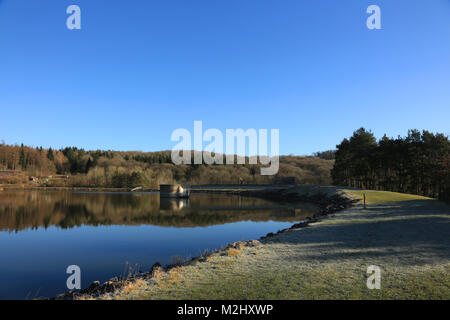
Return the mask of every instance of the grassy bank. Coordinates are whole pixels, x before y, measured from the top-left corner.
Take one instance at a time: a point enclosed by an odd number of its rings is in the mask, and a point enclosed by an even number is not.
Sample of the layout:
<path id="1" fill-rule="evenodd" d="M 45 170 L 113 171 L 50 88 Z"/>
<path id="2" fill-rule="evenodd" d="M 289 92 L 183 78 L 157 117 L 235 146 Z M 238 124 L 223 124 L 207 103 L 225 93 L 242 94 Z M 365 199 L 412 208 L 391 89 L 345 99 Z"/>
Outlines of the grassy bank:
<path id="1" fill-rule="evenodd" d="M 450 299 L 450 240 L 448 236 L 450 229 L 450 208 L 440 202 L 422 197 L 386 192 L 366 191 L 369 206 L 365 211 L 361 205 L 340 212 L 310 225 L 306 228 L 296 229 L 267 238 L 259 246 L 231 248 L 211 255 L 205 261 L 186 266 L 174 268 L 169 271 L 157 270 L 152 279 L 141 279 L 131 282 L 120 290 L 102 297 L 104 299 Z M 378 265 L 381 269 L 381 290 L 369 290 L 366 285 L 368 265 Z M 297 192 L 318 192 L 314 188 L 331 193 L 342 192 L 352 197 L 361 197 L 361 191 L 315 186 L 307 189 L 297 188 Z"/>
<path id="2" fill-rule="evenodd" d="M 392 202 L 396 202 L 412 200 L 431 200 L 431 198 L 410 194 L 401 193 L 384 191 L 364 190 L 346 190 L 346 193 L 355 198 L 362 199 L 364 194 L 366 194 L 366 204 L 378 204 Z"/>

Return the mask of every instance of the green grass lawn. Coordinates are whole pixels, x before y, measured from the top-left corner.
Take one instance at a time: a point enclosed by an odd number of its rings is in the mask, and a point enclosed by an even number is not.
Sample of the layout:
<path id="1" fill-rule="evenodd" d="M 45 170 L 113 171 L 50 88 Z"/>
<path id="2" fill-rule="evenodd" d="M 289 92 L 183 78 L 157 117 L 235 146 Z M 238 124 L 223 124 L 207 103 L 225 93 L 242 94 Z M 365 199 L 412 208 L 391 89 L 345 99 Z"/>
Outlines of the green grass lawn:
<path id="1" fill-rule="evenodd" d="M 348 194 L 353 197 L 362 200 L 365 192 L 366 194 L 366 204 L 376 204 L 392 202 L 396 202 L 414 200 L 430 200 L 431 198 L 426 197 L 417 195 L 400 193 L 384 191 L 366 190 L 343 190 Z"/>

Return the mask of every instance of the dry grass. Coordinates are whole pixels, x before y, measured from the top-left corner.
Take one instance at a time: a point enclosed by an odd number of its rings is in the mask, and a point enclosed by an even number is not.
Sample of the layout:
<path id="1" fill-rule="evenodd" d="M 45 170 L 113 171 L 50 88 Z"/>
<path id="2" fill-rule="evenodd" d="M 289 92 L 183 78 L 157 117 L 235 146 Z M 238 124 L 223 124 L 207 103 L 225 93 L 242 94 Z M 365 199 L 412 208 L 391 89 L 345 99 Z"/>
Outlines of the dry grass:
<path id="1" fill-rule="evenodd" d="M 166 276 L 166 272 L 162 269 L 161 268 L 157 268 L 153 270 L 153 272 L 152 279 L 156 281 L 157 282 L 164 278 Z"/>
<path id="2" fill-rule="evenodd" d="M 121 293 L 124 295 L 126 295 L 140 288 L 145 285 L 147 285 L 147 281 L 146 281 L 142 279 L 137 279 L 129 283 L 122 289 Z"/>
<path id="3" fill-rule="evenodd" d="M 93 298 L 95 297 L 89 296 L 84 295 L 84 296 L 77 297 L 76 300 L 87 301 L 92 301 L 97 299 Z M 104 299 L 106 300 L 107 298 L 105 297 Z"/>
<path id="4" fill-rule="evenodd" d="M 184 260 L 180 255 L 174 255 L 176 256 L 172 256 L 171 260 L 171 264 L 177 266 L 183 264 Z"/>
<path id="5" fill-rule="evenodd" d="M 168 273 L 168 275 L 167 280 L 172 283 L 178 283 L 180 280 L 181 274 L 180 276 L 181 268 L 179 267 L 174 267 L 176 268 L 172 268 Z"/>
<path id="6" fill-rule="evenodd" d="M 230 265 L 234 262 L 233 261 L 228 259 L 229 260 L 225 260 L 221 261 L 221 265 L 225 266 Z"/>
<path id="7" fill-rule="evenodd" d="M 227 255 L 230 257 L 234 257 L 240 255 L 241 253 L 241 251 L 237 249 L 233 248 L 229 248 L 227 251 Z"/>

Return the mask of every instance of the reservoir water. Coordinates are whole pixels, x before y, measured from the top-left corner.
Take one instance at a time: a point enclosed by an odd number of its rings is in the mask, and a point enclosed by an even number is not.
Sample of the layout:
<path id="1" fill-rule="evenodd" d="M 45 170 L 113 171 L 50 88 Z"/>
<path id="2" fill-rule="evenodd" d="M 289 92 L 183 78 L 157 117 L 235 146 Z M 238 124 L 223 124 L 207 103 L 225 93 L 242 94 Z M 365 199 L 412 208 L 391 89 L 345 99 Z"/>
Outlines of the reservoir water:
<path id="1" fill-rule="evenodd" d="M 206 250 L 220 249 L 229 242 L 254 239 L 290 226 L 294 223 L 315 215 L 316 208 L 309 204 L 294 208 L 255 198 L 223 194 L 192 194 L 189 199 L 160 199 L 159 193 L 98 193 L 55 191 L 29 191 L 5 190 L 0 193 L 0 299 L 28 299 L 54 296 L 67 290 L 66 283 L 68 276 L 65 269 L 70 265 L 78 265 L 81 269 L 81 284 L 83 288 L 96 280 L 103 282 L 115 276 L 123 276 L 132 270 L 148 271 L 154 263 L 168 264 L 176 260 L 197 256 Z"/>

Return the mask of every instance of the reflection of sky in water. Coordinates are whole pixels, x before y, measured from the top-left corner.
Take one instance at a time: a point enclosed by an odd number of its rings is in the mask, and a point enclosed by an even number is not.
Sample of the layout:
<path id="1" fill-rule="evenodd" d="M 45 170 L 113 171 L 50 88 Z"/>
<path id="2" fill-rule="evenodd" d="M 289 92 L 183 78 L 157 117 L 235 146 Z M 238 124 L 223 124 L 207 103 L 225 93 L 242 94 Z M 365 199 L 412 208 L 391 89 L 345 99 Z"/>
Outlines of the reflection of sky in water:
<path id="1" fill-rule="evenodd" d="M 66 230 L 52 224 L 46 229 L 40 225 L 36 229 L 24 228 L 17 232 L 6 231 L 0 232 L 0 299 L 13 298 L 23 299 L 27 297 L 32 298 L 38 296 L 53 296 L 66 290 L 65 284 L 68 276 L 65 272 L 68 265 L 80 265 L 82 274 L 82 286 L 85 287 L 95 280 L 105 281 L 114 276 L 122 276 L 127 263 L 132 266 L 139 264 L 141 271 L 146 271 L 157 261 L 163 264 L 169 264 L 175 255 L 187 258 L 200 255 L 205 249 L 219 249 L 229 242 L 246 239 L 256 239 L 270 232 L 274 232 L 293 225 L 292 216 L 286 221 L 274 221 L 270 219 L 263 222 L 247 221 L 246 212 L 234 209 L 231 213 L 227 210 L 212 211 L 211 215 L 231 215 L 239 222 L 214 222 L 210 225 L 186 227 L 180 226 L 158 226 L 144 223 L 132 225 L 93 225 L 72 226 Z M 278 209 L 266 210 L 254 210 L 254 215 L 263 217 L 277 216 Z M 21 220 L 35 218 L 29 212 L 24 215 L 22 209 L 17 209 L 16 216 L 9 215 L 9 219 Z M 223 196 L 214 199 L 214 205 L 221 205 L 220 198 L 226 206 L 230 206 L 230 200 Z M 209 206 L 208 194 L 197 197 L 198 203 L 194 201 L 193 208 L 205 201 Z M 247 206 L 254 201 L 245 199 L 238 202 Z M 0 211 L 0 221 L 6 217 L 6 211 Z M 186 212 L 182 210 L 177 213 L 184 219 Z M 111 196 L 114 202 L 123 198 Z M 56 211 L 55 215 L 61 215 L 60 211 Z M 71 215 L 71 210 L 66 215 Z M 122 205 L 117 203 L 118 208 Z"/>

